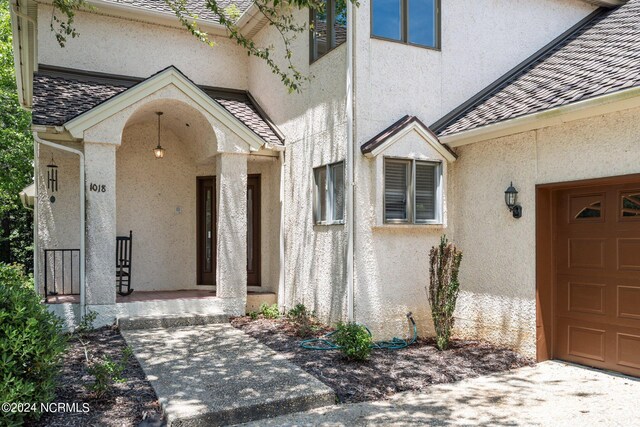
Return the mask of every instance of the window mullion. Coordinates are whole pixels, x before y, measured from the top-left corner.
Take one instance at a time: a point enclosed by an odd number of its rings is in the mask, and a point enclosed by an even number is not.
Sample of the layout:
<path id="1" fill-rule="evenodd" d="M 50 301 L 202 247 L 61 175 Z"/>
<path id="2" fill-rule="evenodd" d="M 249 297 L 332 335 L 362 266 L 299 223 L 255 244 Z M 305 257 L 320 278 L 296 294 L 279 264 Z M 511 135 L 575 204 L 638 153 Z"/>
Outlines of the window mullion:
<path id="1" fill-rule="evenodd" d="M 327 222 L 333 222 L 333 191 L 330 190 L 333 188 L 333 174 L 331 173 L 331 169 L 329 165 L 326 165 L 326 186 L 325 190 L 326 198 L 327 202 L 325 206 L 325 217 Z"/>
<path id="2" fill-rule="evenodd" d="M 408 12 L 409 8 L 408 1 L 410 0 L 402 0 L 402 20 L 401 24 L 402 30 L 402 34 L 403 42 L 407 43 L 408 41 L 408 26 L 409 14 Z"/>

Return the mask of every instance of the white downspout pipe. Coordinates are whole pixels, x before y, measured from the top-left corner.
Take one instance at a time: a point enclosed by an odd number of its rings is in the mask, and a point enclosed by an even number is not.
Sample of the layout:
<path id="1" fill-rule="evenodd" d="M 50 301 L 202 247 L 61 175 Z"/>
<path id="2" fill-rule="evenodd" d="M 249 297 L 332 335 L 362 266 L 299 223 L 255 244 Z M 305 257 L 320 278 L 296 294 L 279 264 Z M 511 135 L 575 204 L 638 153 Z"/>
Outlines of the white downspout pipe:
<path id="1" fill-rule="evenodd" d="M 79 229 L 80 241 L 80 315 L 80 321 L 85 317 L 85 263 L 86 259 L 85 252 L 85 161 L 83 152 L 72 148 L 49 141 L 41 139 L 36 132 L 33 132 L 34 142 L 57 149 L 75 154 L 79 156 L 80 166 L 80 184 L 79 188 L 80 192 L 80 225 Z M 35 207 L 38 203 L 37 165 L 36 167 L 36 188 Z M 35 160 L 36 166 L 40 159 L 36 158 Z M 34 253 L 34 260 L 38 254 Z M 37 247 L 34 242 L 34 249 Z M 34 262 L 34 271 L 35 269 L 35 260 Z"/>
<path id="2" fill-rule="evenodd" d="M 353 63 L 354 25 L 354 6 L 352 0 L 347 0 L 346 4 L 347 8 L 347 38 L 346 42 L 347 46 L 346 87 L 346 114 L 347 136 L 346 153 L 347 179 L 347 189 L 346 212 L 347 234 L 346 270 L 347 286 L 347 317 L 350 322 L 355 321 L 354 306 L 354 195 L 355 186 L 354 175 L 354 163 L 355 159 L 354 150 L 353 119 L 354 121 L 353 88 Z"/>

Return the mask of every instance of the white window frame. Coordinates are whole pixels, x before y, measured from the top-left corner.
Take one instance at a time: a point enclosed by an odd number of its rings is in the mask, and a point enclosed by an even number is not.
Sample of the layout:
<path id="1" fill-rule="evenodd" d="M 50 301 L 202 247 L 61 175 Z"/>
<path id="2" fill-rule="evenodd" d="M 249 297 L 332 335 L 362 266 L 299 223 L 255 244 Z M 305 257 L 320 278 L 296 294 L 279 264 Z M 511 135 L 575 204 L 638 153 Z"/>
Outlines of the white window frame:
<path id="1" fill-rule="evenodd" d="M 346 188 L 343 192 L 343 200 L 342 219 L 337 219 L 333 218 L 334 212 L 335 197 L 334 190 L 334 178 L 333 167 L 342 163 L 343 171 L 343 186 L 345 183 L 345 169 L 344 160 L 336 162 L 330 163 L 313 168 L 312 174 L 313 190 L 313 221 L 315 225 L 344 225 Z M 322 216 L 322 207 L 320 203 L 320 199 L 319 189 L 316 183 L 316 169 L 325 168 L 325 188 L 324 188 L 326 204 L 325 208 L 326 210 L 325 220 L 321 220 Z"/>
<path id="2" fill-rule="evenodd" d="M 443 166 L 441 161 L 425 160 L 397 157 L 384 156 L 383 160 L 382 193 L 382 215 L 384 224 L 406 224 L 427 225 L 434 224 L 439 225 L 443 224 L 443 190 L 442 186 L 443 178 Z M 386 219 L 386 166 L 388 161 L 395 162 L 402 162 L 409 165 L 409 175 L 407 180 L 406 199 L 407 219 Z M 417 220 L 414 209 L 416 192 L 415 187 L 416 163 L 423 163 L 435 166 L 435 185 L 434 218 L 426 220 Z"/>

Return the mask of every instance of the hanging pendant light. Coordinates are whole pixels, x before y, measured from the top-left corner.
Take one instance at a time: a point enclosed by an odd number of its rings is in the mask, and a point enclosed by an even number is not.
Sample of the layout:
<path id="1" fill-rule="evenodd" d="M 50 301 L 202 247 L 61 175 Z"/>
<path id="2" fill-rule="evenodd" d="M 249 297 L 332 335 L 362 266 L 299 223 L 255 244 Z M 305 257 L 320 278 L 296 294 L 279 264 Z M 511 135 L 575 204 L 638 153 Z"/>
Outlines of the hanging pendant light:
<path id="1" fill-rule="evenodd" d="M 163 113 L 161 112 L 156 112 L 156 113 L 158 117 L 158 132 L 157 147 L 153 149 L 154 155 L 156 159 L 162 159 L 164 156 L 166 150 L 161 146 L 160 141 L 161 141 L 160 136 L 160 118 Z"/>

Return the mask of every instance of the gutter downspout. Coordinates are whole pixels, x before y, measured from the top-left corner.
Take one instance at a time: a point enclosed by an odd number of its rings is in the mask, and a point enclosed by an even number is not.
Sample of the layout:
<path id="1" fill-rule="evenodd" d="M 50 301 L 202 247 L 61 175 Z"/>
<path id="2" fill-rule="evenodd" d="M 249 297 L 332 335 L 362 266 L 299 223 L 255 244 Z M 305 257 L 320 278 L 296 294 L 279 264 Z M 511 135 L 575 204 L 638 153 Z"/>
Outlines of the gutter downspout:
<path id="1" fill-rule="evenodd" d="M 347 175 L 347 189 L 346 212 L 347 234 L 346 270 L 347 286 L 347 313 L 348 321 L 352 323 L 355 319 L 354 308 L 354 197 L 355 184 L 354 175 L 354 163 L 355 159 L 354 150 L 353 119 L 354 121 L 353 88 L 353 55 L 354 33 L 354 6 L 352 0 L 347 0 L 347 38 L 346 42 L 347 46 L 346 87 L 346 110 L 347 140 L 346 153 Z"/>
<path id="2" fill-rule="evenodd" d="M 80 320 L 84 319 L 85 313 L 85 297 L 86 299 L 85 266 L 86 259 L 85 250 L 85 161 L 83 152 L 72 148 L 49 141 L 41 139 L 35 131 L 33 133 L 35 145 L 40 144 L 78 155 L 80 163 L 80 231 Z M 35 202 L 34 206 L 38 206 L 38 201 L 37 166 L 35 167 L 36 175 L 36 183 Z M 37 257 L 37 253 L 34 253 L 34 276 L 35 274 L 35 260 Z M 36 249 L 37 235 L 34 244 L 34 252 Z M 35 157 L 35 164 L 38 164 L 39 158 Z M 36 147 L 35 154 L 37 155 L 39 150 Z M 37 215 L 36 217 L 36 225 L 37 223 Z"/>

